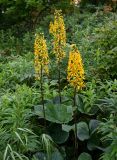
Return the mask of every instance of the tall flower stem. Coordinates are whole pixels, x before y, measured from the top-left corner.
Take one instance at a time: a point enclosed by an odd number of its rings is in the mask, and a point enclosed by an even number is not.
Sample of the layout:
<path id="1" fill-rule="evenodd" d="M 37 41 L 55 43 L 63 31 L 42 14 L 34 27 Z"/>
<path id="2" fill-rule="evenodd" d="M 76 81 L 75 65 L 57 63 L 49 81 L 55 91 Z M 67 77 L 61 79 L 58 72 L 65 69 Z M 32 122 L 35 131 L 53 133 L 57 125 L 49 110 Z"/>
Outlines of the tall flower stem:
<path id="1" fill-rule="evenodd" d="M 43 109 L 44 122 L 45 130 L 46 128 L 46 115 L 45 111 L 44 98 L 43 85 L 43 68 L 41 64 L 41 71 L 40 69 L 41 72 L 40 77 L 41 91 L 41 97 Z"/>
<path id="2" fill-rule="evenodd" d="M 74 114 L 74 118 L 75 132 L 75 156 L 77 156 L 78 145 L 77 136 L 77 125 L 76 112 L 76 108 L 75 110 L 76 104 L 76 88 L 74 88 L 74 92 L 73 103 Z"/>
<path id="3" fill-rule="evenodd" d="M 61 90 L 61 69 L 60 71 L 61 67 L 61 62 L 66 55 L 65 49 L 66 45 L 66 34 L 64 20 L 62 15 L 62 11 L 60 10 L 55 10 L 54 17 L 54 22 L 50 22 L 50 27 L 49 31 L 53 36 L 53 53 L 55 54 L 57 66 L 58 72 L 58 90 L 59 98 L 59 102 L 62 103 Z"/>
<path id="4" fill-rule="evenodd" d="M 61 94 L 61 78 L 60 65 L 60 61 L 59 59 L 58 66 L 58 89 L 59 95 L 60 105 L 62 101 Z"/>

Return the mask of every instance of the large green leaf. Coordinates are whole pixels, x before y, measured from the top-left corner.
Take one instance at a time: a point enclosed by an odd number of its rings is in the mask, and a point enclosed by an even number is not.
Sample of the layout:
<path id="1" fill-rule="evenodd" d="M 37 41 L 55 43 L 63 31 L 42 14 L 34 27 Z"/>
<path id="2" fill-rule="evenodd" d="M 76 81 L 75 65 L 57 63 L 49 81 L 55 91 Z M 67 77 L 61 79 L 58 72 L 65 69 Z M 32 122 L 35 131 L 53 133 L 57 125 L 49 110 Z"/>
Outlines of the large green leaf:
<path id="1" fill-rule="evenodd" d="M 92 159 L 91 155 L 85 152 L 83 152 L 83 154 L 82 152 L 78 158 L 78 160 L 92 160 Z"/>
<path id="2" fill-rule="evenodd" d="M 61 104 L 46 104 L 45 109 L 45 113 L 46 117 L 45 115 L 46 120 L 56 123 L 62 124 L 63 123 L 67 123 L 72 120 L 73 111 L 72 110 L 72 106 L 68 106 Z M 42 105 L 37 105 L 39 106 L 35 106 L 35 111 L 36 115 L 41 116 L 39 117 L 44 118 L 43 109 Z"/>
<path id="3" fill-rule="evenodd" d="M 58 150 L 59 149 L 55 149 L 55 150 L 52 154 L 51 160 L 64 160 L 64 159 L 62 155 Z"/>
<path id="4" fill-rule="evenodd" d="M 88 125 L 84 122 L 79 122 L 77 125 L 77 137 L 82 141 L 89 139 L 90 135 L 89 137 L 89 130 Z"/>
<path id="5" fill-rule="evenodd" d="M 62 130 L 68 132 L 72 130 L 74 130 L 75 126 L 76 125 L 69 126 L 71 125 L 62 124 Z"/>
<path id="6" fill-rule="evenodd" d="M 55 148 L 54 149 L 54 150 L 51 154 L 49 158 L 49 160 L 64 160 L 63 155 L 62 155 L 60 151 L 59 153 L 59 150 Z M 35 159 L 36 157 L 36 160 L 48 160 L 48 157 L 46 153 L 41 152 L 37 152 L 34 156 Z"/>
<path id="7" fill-rule="evenodd" d="M 34 155 L 34 159 L 39 160 L 46 160 L 47 158 L 46 159 L 46 154 L 42 152 L 38 152 Z"/>
<path id="8" fill-rule="evenodd" d="M 63 131 L 61 125 L 54 124 L 50 127 L 49 128 L 49 133 L 52 138 L 54 141 L 55 142 L 59 144 L 61 144 L 65 142 L 68 138 L 69 137 L 69 133 L 65 131 Z"/>
<path id="9" fill-rule="evenodd" d="M 98 135 L 94 134 L 90 136 L 90 139 L 88 139 L 87 144 L 88 151 L 89 149 L 91 151 L 96 149 L 96 147 L 97 149 L 100 144 L 100 137 Z"/>
<path id="10" fill-rule="evenodd" d="M 53 124 L 49 129 L 49 133 L 52 138 L 54 141 L 55 142 L 59 144 L 61 144 L 65 142 L 65 140 L 66 142 L 69 136 L 69 133 L 62 130 L 62 129 L 61 125 Z"/>
<path id="11" fill-rule="evenodd" d="M 89 123 L 90 137 L 88 140 L 87 145 L 87 147 L 90 151 L 95 149 L 98 148 L 100 142 L 99 139 L 100 139 L 98 135 L 99 134 L 96 134 L 95 130 L 96 132 L 98 125 L 99 127 L 99 121 L 94 119 L 91 119 Z"/>
<path id="12" fill-rule="evenodd" d="M 89 123 L 89 125 L 90 133 L 93 134 L 96 130 L 99 125 L 99 121 L 94 119 L 91 119 Z"/>

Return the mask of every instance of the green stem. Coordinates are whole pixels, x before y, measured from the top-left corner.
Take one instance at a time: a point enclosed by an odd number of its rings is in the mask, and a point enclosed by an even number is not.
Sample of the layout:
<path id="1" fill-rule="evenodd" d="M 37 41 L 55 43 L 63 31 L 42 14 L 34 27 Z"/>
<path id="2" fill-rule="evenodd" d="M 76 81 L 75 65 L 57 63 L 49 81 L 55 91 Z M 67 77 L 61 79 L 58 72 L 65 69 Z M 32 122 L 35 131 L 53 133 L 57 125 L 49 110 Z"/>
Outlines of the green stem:
<path id="1" fill-rule="evenodd" d="M 45 110 L 44 99 L 43 86 L 43 68 L 41 64 L 41 75 L 40 79 L 41 87 L 41 96 L 43 109 L 44 122 L 45 130 L 46 128 L 46 117 Z"/>
<path id="2" fill-rule="evenodd" d="M 59 59 L 58 66 L 58 88 L 59 92 L 58 90 L 59 94 L 60 104 L 62 103 L 61 92 L 61 81 L 60 83 L 61 78 L 60 65 L 60 61 Z"/>
<path id="3" fill-rule="evenodd" d="M 78 146 L 77 135 L 77 124 L 76 111 L 75 106 L 76 108 L 76 87 L 74 90 L 74 97 L 73 101 L 74 99 L 73 103 L 73 107 L 74 111 L 73 110 L 74 114 L 73 112 L 74 115 L 74 119 L 75 129 L 75 158 L 77 155 Z"/>

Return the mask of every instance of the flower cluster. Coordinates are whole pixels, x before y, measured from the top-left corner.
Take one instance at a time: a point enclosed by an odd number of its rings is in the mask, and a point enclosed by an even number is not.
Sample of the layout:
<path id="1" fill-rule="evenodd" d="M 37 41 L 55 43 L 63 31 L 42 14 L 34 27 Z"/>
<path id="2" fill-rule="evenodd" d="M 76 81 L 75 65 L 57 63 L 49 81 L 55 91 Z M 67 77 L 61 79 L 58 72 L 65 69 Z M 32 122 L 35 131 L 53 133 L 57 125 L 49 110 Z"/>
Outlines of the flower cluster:
<path id="1" fill-rule="evenodd" d="M 81 56 L 75 44 L 73 44 L 72 46 L 71 44 L 71 49 L 69 57 L 67 72 L 68 72 L 67 79 L 71 86 L 72 86 L 78 90 L 83 88 L 84 86 L 84 70 Z"/>
<path id="2" fill-rule="evenodd" d="M 46 39 L 45 41 L 44 36 L 41 32 L 41 34 L 37 34 L 35 39 L 34 48 L 34 53 L 35 57 L 34 62 L 36 79 L 40 79 L 41 69 L 44 73 L 48 74 L 49 70 L 48 69 L 49 60 L 47 47 L 46 44 Z"/>
<path id="3" fill-rule="evenodd" d="M 65 49 L 64 51 L 66 44 L 66 35 L 65 26 L 63 18 L 61 11 L 62 10 L 56 10 L 54 16 L 55 16 L 54 19 L 54 23 L 51 22 L 50 24 L 50 28 L 49 30 L 51 34 L 52 34 L 54 38 L 53 45 L 53 50 L 55 51 L 53 51 L 57 59 L 57 62 L 60 62 L 65 56 Z"/>

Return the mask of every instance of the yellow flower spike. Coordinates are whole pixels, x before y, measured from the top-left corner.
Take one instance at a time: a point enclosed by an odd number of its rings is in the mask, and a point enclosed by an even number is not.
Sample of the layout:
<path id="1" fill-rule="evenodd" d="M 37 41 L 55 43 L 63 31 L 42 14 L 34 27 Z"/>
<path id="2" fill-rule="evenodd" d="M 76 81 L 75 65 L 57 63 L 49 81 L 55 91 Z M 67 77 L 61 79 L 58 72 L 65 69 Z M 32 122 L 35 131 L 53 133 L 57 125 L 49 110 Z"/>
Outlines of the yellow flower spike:
<path id="1" fill-rule="evenodd" d="M 49 73 L 48 67 L 49 61 L 48 52 L 47 48 L 46 41 L 44 38 L 44 36 L 41 32 L 41 34 L 37 34 L 35 39 L 34 46 L 34 57 L 35 55 L 34 59 L 35 73 L 35 75 L 36 79 L 40 79 L 41 70 L 41 66 L 42 68 L 44 73 L 47 74 Z"/>
<path id="2" fill-rule="evenodd" d="M 71 50 L 69 56 L 68 66 L 67 71 L 67 79 L 71 86 L 78 90 L 82 89 L 84 86 L 84 70 L 82 60 L 80 53 L 77 48 L 75 44 L 72 44 L 71 46 Z"/>
<path id="3" fill-rule="evenodd" d="M 58 62 L 59 62 L 65 57 L 65 53 L 64 49 L 66 45 L 66 35 L 65 26 L 63 18 L 61 11 L 62 10 L 55 10 L 54 17 L 54 22 L 52 23 L 51 21 L 50 26 L 49 32 L 53 35 L 54 39 L 53 44 L 53 53 L 55 54 L 57 61 Z"/>

